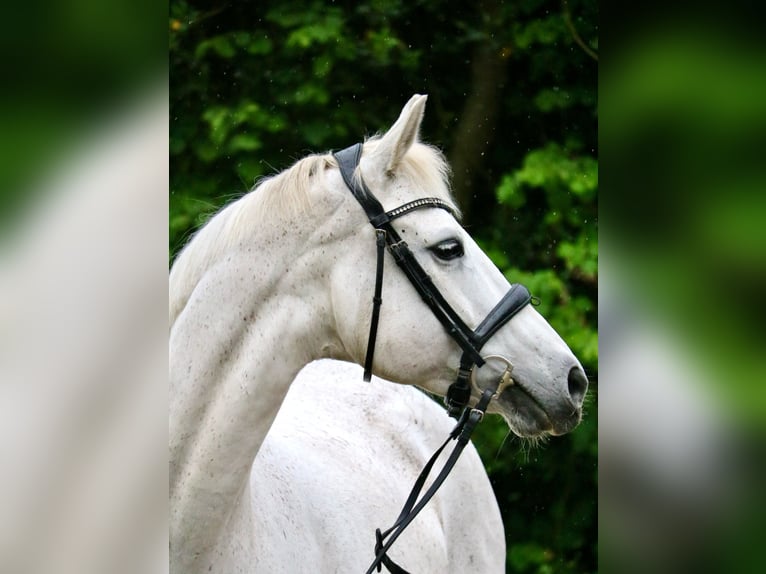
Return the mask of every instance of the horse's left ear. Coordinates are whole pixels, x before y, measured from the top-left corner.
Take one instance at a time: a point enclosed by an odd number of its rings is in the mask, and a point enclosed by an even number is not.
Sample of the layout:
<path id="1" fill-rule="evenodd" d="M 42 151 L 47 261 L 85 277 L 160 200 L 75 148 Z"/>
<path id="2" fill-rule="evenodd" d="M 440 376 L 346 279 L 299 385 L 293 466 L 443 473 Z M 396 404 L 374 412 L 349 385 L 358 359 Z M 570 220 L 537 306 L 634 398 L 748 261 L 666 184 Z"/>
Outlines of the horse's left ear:
<path id="1" fill-rule="evenodd" d="M 375 157 L 384 166 L 387 174 L 393 174 L 409 149 L 416 140 L 423 117 L 427 96 L 416 94 L 408 101 L 394 125 L 386 132 L 379 142 L 374 153 Z"/>

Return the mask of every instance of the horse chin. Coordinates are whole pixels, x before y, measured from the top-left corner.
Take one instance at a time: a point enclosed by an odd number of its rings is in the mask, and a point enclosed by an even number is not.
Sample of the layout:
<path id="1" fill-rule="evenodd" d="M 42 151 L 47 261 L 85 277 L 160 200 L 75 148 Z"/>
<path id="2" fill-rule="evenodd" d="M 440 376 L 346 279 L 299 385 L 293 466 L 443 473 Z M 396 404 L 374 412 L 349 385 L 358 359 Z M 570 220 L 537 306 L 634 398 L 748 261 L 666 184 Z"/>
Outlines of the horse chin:
<path id="1" fill-rule="evenodd" d="M 556 436 L 566 434 L 575 428 L 580 421 L 580 411 L 574 412 L 570 416 L 564 417 L 553 416 L 528 392 L 518 383 L 506 389 L 500 396 L 496 407 L 505 420 L 512 432 L 521 437 L 532 438 L 547 435 Z"/>
<path id="2" fill-rule="evenodd" d="M 531 396 L 519 386 L 515 385 L 504 390 L 497 401 L 496 408 L 503 417 L 512 432 L 521 437 L 535 437 L 552 433 L 553 426 L 547 414 Z"/>

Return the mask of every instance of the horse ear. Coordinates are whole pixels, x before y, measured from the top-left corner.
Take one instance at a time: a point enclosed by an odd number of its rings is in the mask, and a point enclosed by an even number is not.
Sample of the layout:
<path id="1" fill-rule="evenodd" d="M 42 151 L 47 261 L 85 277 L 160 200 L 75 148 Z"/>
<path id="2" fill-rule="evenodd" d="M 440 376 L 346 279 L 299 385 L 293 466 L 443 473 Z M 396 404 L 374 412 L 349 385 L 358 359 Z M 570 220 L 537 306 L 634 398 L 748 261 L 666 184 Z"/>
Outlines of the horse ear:
<path id="1" fill-rule="evenodd" d="M 398 119 L 379 141 L 374 154 L 385 168 L 386 173 L 390 174 L 394 172 L 409 149 L 416 140 L 423 117 L 427 96 L 415 94 L 405 105 Z"/>

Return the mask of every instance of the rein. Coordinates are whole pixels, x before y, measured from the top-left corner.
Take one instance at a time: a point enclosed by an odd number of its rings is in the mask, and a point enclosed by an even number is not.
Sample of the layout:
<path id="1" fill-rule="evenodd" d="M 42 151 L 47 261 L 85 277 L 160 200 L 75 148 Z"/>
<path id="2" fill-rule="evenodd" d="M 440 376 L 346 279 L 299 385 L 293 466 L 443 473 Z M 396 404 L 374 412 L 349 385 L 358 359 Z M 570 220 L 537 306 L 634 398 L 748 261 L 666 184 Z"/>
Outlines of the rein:
<path id="1" fill-rule="evenodd" d="M 383 533 L 378 529 L 376 533 L 375 559 L 366 574 L 384 565 L 394 574 L 408 574 L 385 554 L 401 533 L 434 495 L 456 463 L 477 424 L 481 421 L 491 400 L 497 398 L 506 387 L 513 384 L 511 362 L 504 357 L 496 355 L 481 357 L 481 348 L 499 329 L 532 300 L 527 287 L 515 283 L 475 330 L 471 330 L 445 299 L 392 224 L 395 219 L 417 209 L 438 208 L 455 215 L 450 205 L 441 199 L 432 197 L 417 199 L 387 212 L 359 175 L 354 176 L 361 159 L 363 145 L 359 143 L 334 154 L 344 182 L 366 213 L 370 223 L 375 228 L 377 260 L 372 316 L 364 367 L 364 381 L 370 381 L 382 299 L 382 281 L 384 269 L 384 251 L 386 246 L 395 261 L 436 317 L 463 351 L 455 380 L 448 389 L 445 402 L 449 415 L 460 419 L 444 443 L 429 460 L 417 480 L 395 524 Z M 506 369 L 499 379 L 497 389 L 479 389 L 474 380 L 475 368 L 480 368 L 491 358 L 506 362 Z M 449 442 L 456 439 L 457 444 L 441 471 L 423 497 L 417 501 L 426 479 L 438 457 Z M 471 382 L 482 396 L 474 408 L 467 408 L 471 393 Z"/>

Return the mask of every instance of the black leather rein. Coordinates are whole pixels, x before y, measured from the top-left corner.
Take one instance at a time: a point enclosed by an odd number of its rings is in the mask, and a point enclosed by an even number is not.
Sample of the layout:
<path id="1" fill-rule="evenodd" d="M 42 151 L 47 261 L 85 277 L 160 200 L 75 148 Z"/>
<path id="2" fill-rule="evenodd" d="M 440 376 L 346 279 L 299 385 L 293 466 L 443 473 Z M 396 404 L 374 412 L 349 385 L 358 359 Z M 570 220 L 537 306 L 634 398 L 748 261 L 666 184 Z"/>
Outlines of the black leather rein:
<path id="1" fill-rule="evenodd" d="M 384 533 L 376 532 L 375 560 L 368 570 L 368 574 L 384 565 L 394 574 L 407 574 L 404 570 L 392 562 L 386 553 L 402 531 L 421 510 L 446 478 L 492 399 L 497 397 L 505 386 L 512 383 L 510 361 L 502 357 L 495 357 L 508 364 L 496 389 L 485 389 L 475 407 L 466 409 L 471 393 L 470 380 L 475 367 L 480 368 L 486 363 L 480 352 L 485 343 L 508 321 L 533 299 L 524 285 L 514 284 L 475 330 L 470 329 L 453 308 L 449 305 L 393 226 L 392 221 L 414 210 L 425 208 L 440 208 L 454 215 L 452 207 L 442 199 L 431 197 L 414 200 L 387 212 L 356 171 L 361 159 L 363 145 L 359 143 L 334 154 L 345 184 L 363 208 L 376 232 L 377 260 L 372 316 L 364 369 L 364 380 L 370 380 L 382 298 L 382 284 L 385 246 L 430 309 L 463 351 L 455 382 L 449 387 L 445 402 L 450 415 L 460 419 L 448 438 L 427 463 L 394 525 Z M 434 463 L 449 441 L 457 439 L 457 444 L 441 471 L 419 502 L 417 498 Z M 390 535 L 390 539 L 384 543 L 384 539 Z"/>

